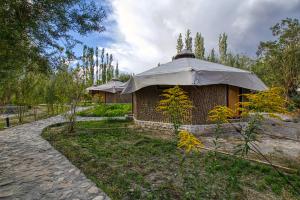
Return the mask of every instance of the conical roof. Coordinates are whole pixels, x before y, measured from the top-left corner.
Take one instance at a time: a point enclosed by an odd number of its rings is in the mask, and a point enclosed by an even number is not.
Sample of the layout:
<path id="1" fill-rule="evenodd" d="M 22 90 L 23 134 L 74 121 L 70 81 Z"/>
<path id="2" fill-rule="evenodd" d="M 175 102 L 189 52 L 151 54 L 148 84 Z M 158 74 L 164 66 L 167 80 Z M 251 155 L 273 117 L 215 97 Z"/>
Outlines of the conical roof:
<path id="1" fill-rule="evenodd" d="M 96 86 L 93 86 L 86 89 L 86 90 L 91 91 L 101 91 L 105 92 L 114 93 L 122 91 L 125 87 L 125 83 L 122 82 L 117 79 L 116 80 L 115 78 L 108 82 L 108 83 Z"/>
<path id="2" fill-rule="evenodd" d="M 257 90 L 259 91 L 267 89 L 266 85 L 253 73 L 249 71 L 243 70 L 236 68 L 227 66 L 198 59 L 189 57 L 182 57 L 173 60 L 169 62 L 136 75 L 131 78 L 127 83 L 123 93 L 131 93 L 136 91 L 142 88 L 153 85 L 192 85 L 199 86 L 219 84 L 223 84 L 235 86 L 252 90 Z"/>

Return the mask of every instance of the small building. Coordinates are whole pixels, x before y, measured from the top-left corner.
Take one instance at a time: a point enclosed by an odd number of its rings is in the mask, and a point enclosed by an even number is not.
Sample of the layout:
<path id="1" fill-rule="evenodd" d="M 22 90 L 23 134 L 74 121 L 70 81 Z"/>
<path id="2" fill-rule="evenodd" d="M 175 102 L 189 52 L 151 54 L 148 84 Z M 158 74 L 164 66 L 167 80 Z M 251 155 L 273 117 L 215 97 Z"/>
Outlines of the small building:
<path id="1" fill-rule="evenodd" d="M 185 50 L 176 55 L 172 61 L 158 66 L 142 73 L 136 75 L 131 78 L 123 91 L 123 94 L 133 93 L 133 113 L 135 121 L 150 122 L 170 122 L 161 113 L 156 111 L 157 104 L 161 98 L 162 90 L 178 85 L 182 87 L 188 94 L 193 104 L 191 125 L 198 125 L 207 124 L 208 112 L 217 105 L 225 105 L 233 109 L 237 102 L 242 101 L 240 94 L 252 91 L 261 91 L 267 89 L 266 85 L 253 73 L 248 71 L 202 60 L 196 59 L 194 54 L 190 51 Z"/>
<path id="2" fill-rule="evenodd" d="M 125 86 L 125 83 L 122 82 L 117 79 L 112 79 L 112 80 L 105 84 L 104 84 L 97 86 L 93 86 L 86 89 L 92 96 L 97 98 L 100 102 L 107 103 L 132 103 L 132 94 L 121 94 L 121 93 Z"/>

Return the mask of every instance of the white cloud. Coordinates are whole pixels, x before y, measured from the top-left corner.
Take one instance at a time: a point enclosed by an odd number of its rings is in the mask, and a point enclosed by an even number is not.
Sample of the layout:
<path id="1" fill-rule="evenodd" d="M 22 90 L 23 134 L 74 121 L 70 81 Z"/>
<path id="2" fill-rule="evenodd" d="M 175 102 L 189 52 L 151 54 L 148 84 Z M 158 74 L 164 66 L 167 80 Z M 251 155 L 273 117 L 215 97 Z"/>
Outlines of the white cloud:
<path id="1" fill-rule="evenodd" d="M 201 32 L 205 40 L 205 46 L 208 52 L 212 48 L 217 48 L 218 35 L 223 32 L 228 33 L 230 49 L 236 52 L 245 52 L 253 55 L 259 42 L 259 41 L 268 39 L 272 36 L 268 28 L 283 18 L 290 17 L 299 17 L 300 0 L 246 0 L 242 1 L 238 0 L 215 0 L 213 1 L 205 0 L 116 0 L 111 0 L 112 14 L 109 19 L 116 22 L 116 29 L 110 32 L 114 40 L 108 47 L 109 52 L 113 54 L 119 61 L 121 70 L 138 73 L 150 68 L 154 67 L 159 63 L 169 62 L 176 51 L 175 49 L 177 37 L 180 32 L 184 33 L 188 27 L 192 30 L 193 35 L 197 32 Z"/>

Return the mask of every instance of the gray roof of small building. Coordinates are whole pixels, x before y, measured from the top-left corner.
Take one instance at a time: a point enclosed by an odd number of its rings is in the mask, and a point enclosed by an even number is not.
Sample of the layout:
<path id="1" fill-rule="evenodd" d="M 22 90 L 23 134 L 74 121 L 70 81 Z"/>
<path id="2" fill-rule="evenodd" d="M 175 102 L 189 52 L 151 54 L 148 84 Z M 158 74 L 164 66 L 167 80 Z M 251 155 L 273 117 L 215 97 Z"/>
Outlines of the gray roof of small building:
<path id="1" fill-rule="evenodd" d="M 117 79 L 112 79 L 112 80 L 106 83 L 101 85 L 88 87 L 86 90 L 89 91 L 99 91 L 112 93 L 121 92 L 125 87 L 125 83 L 122 82 Z"/>
<path id="2" fill-rule="evenodd" d="M 131 78 L 127 83 L 123 93 L 131 93 L 136 91 L 142 88 L 153 85 L 192 85 L 199 86 L 219 84 L 223 84 L 236 86 L 252 90 L 257 90 L 259 91 L 267 89 L 266 85 L 252 72 L 240 69 L 206 61 L 194 58 L 185 58 L 179 58 L 167 63 L 161 65 L 136 75 Z"/>

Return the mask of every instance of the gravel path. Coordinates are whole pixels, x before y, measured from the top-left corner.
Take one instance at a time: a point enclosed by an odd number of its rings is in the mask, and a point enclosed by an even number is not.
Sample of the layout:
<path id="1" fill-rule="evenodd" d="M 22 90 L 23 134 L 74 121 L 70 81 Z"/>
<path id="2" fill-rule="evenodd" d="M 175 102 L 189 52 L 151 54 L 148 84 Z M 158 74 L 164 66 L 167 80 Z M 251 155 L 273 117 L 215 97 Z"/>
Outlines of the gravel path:
<path id="1" fill-rule="evenodd" d="M 54 149 L 50 144 L 41 137 L 41 131 L 49 125 L 65 121 L 62 116 L 57 116 L 46 119 L 14 127 L 0 132 L 0 199 L 26 199 L 30 200 L 37 199 L 79 199 L 106 200 L 110 198 L 107 195 L 96 187 L 94 183 L 87 179 L 84 174 L 67 160 L 68 159 Z M 78 117 L 78 121 L 101 120 L 104 118 L 86 117 Z"/>

